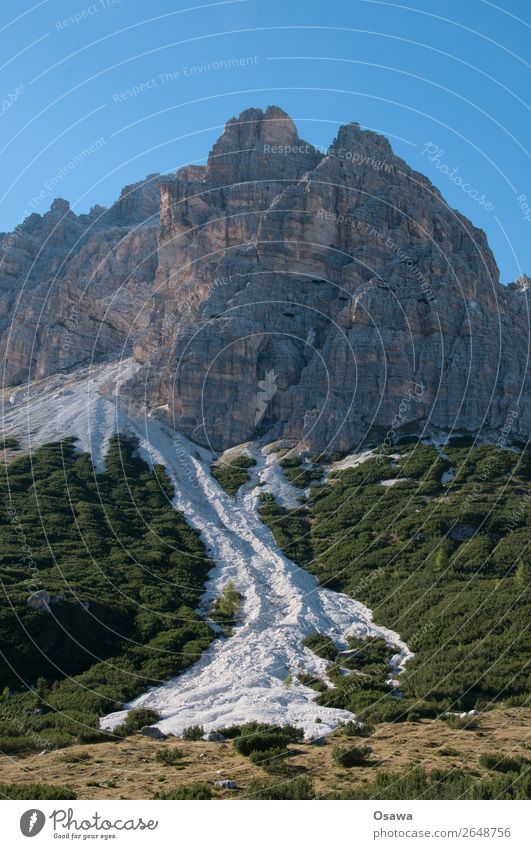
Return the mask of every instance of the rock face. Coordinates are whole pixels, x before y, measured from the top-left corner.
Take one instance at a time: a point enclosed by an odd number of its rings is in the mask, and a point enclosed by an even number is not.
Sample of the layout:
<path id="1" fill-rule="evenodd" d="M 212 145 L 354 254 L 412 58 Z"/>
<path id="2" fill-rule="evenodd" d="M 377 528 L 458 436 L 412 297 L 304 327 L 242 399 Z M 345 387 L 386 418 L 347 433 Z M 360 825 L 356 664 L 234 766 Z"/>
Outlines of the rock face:
<path id="1" fill-rule="evenodd" d="M 510 417 L 510 437 L 527 436 L 531 415 L 522 402 L 528 389 L 529 279 L 525 275 L 508 287 L 500 285 L 498 270 L 484 234 L 448 205 L 431 182 L 395 156 L 386 138 L 352 124 L 342 127 L 329 150 L 321 153 L 300 138 L 292 120 L 276 106 L 266 110 L 250 109 L 228 123 L 204 166 L 188 166 L 158 182 L 160 205 L 154 177 L 126 190 L 110 210 L 95 209 L 87 216 L 75 216 L 64 201 L 56 201 L 47 216 L 30 216 L 16 233 L 3 238 L 1 343 L 7 384 L 39 376 L 130 347 L 143 366 L 126 388 L 131 397 L 195 440 L 221 450 L 264 433 L 293 440 L 309 450 L 348 449 L 369 434 L 393 432 L 406 423 L 472 430 L 484 428 L 501 431 Z M 68 311 L 77 308 L 79 319 L 74 333 L 68 326 Z"/>
<path id="2" fill-rule="evenodd" d="M 0 349 L 4 385 L 14 385 L 77 366 L 130 347 L 136 334 L 146 328 L 136 324 L 136 316 L 147 318 L 146 303 L 152 295 L 152 287 L 157 265 L 157 240 L 159 209 L 158 175 L 153 175 L 141 183 L 124 189 L 118 201 L 109 210 L 95 206 L 88 215 L 74 215 L 67 201 L 56 199 L 46 215 L 31 214 L 13 233 L 0 235 Z"/>

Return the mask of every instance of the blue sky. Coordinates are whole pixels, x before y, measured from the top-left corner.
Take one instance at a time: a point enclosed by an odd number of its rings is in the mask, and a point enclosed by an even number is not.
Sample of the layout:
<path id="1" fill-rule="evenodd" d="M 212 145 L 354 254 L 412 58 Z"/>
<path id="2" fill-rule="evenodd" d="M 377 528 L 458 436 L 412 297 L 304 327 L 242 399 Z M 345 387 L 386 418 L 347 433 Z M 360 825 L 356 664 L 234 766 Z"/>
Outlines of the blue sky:
<path id="1" fill-rule="evenodd" d="M 402 3 L 367 0 L 266 0 L 236 0 L 211 4 L 197 0 L 16 0 L 1 5 L 0 28 L 2 79 L 0 118 L 0 230 L 10 230 L 29 212 L 45 213 L 56 195 L 69 199 L 75 212 L 85 212 L 95 203 L 111 204 L 123 186 L 154 172 L 171 172 L 190 161 L 202 163 L 226 120 L 249 106 L 279 105 L 294 117 L 302 137 L 315 144 L 328 145 L 343 122 L 356 121 L 389 137 L 396 152 L 435 183 L 449 202 L 487 232 L 505 283 L 530 271 L 531 192 L 527 146 L 531 126 L 528 101 L 529 81 L 530 8 L 528 0 L 446 0 L 406 0 Z M 76 168 L 69 165 L 87 147 L 91 151 Z"/>

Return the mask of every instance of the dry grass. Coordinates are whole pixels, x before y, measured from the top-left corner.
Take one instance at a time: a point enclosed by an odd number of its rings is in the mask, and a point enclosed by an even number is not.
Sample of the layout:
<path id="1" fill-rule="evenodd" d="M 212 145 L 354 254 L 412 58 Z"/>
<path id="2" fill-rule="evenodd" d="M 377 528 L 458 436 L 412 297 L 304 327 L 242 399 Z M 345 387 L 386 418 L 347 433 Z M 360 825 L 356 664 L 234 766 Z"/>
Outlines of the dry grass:
<path id="1" fill-rule="evenodd" d="M 137 735 L 118 742 L 75 746 L 41 755 L 32 755 L 19 758 L 0 756 L 1 781 L 5 783 L 21 783 L 38 782 L 67 785 L 73 788 L 80 799 L 144 799 L 194 781 L 214 781 L 225 778 L 236 780 L 238 791 L 219 791 L 220 798 L 233 798 L 244 795 L 251 779 L 266 777 L 264 771 L 234 751 L 230 742 L 221 745 L 202 741 L 189 743 L 179 740 L 156 741 Z M 370 766 L 345 770 L 333 762 L 331 755 L 333 741 L 339 741 L 338 733 L 323 747 L 304 743 L 293 745 L 289 764 L 299 772 L 314 779 L 318 794 L 347 788 L 361 782 L 372 780 L 380 769 L 398 770 L 410 766 L 421 766 L 428 770 L 445 767 L 466 767 L 479 776 L 486 772 L 478 763 L 481 753 L 494 751 L 515 756 L 530 751 L 531 710 L 522 708 L 498 708 L 482 715 L 478 730 L 455 731 L 439 720 L 428 720 L 417 723 L 381 724 L 369 739 L 351 739 L 351 745 L 368 744 L 373 748 Z M 160 748 L 176 746 L 185 754 L 178 766 L 164 766 L 155 759 Z M 441 755 L 441 750 L 450 750 L 450 755 Z"/>

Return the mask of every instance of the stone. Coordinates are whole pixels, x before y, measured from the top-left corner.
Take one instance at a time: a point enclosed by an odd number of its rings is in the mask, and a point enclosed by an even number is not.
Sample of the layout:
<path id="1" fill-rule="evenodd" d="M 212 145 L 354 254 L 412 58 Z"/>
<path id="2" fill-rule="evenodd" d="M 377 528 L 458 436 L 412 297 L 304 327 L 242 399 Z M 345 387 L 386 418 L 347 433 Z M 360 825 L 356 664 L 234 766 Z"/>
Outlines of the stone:
<path id="1" fill-rule="evenodd" d="M 120 346 L 131 345 L 139 326 L 135 319 L 150 298 L 156 269 L 157 237 L 160 200 L 156 174 L 144 181 L 124 189 L 118 201 L 109 209 L 95 207 L 86 215 L 77 216 L 65 201 L 56 198 L 48 212 L 42 215 L 32 214 L 11 234 L 0 234 L 0 352 L 5 368 L 4 383 L 14 385 L 86 364 L 118 351 Z"/>
<path id="2" fill-rule="evenodd" d="M 27 602 L 27 606 L 36 611 L 47 610 L 49 606 L 50 602 L 50 596 L 46 590 L 39 590 L 34 593 L 28 597 Z"/>
<path id="3" fill-rule="evenodd" d="M 237 786 L 235 781 L 230 779 L 223 779 L 214 782 L 215 786 L 222 789 L 236 789 Z"/>
<path id="4" fill-rule="evenodd" d="M 220 733 L 216 731 L 210 731 L 206 737 L 207 741 L 212 742 L 217 742 L 222 743 L 225 741 L 225 737 Z"/>
<path id="5" fill-rule="evenodd" d="M 166 734 L 163 733 L 158 727 L 154 726 L 143 726 L 141 729 L 141 734 L 156 740 L 161 740 L 166 738 Z"/>

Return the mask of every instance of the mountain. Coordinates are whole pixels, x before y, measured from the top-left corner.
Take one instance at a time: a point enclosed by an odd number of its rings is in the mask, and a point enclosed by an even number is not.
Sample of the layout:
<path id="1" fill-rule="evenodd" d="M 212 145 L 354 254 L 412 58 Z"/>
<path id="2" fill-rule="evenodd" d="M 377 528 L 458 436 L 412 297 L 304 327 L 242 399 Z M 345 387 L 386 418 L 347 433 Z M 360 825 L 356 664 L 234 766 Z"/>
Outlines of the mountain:
<path id="1" fill-rule="evenodd" d="M 64 199 L 56 199 L 46 215 L 31 214 L 13 233 L 0 235 L 0 344 L 4 385 L 15 385 L 79 366 L 123 350 L 128 345 L 132 322 L 152 294 L 157 264 L 157 240 L 159 213 L 158 175 L 152 175 L 142 182 L 125 188 L 117 202 L 108 210 L 102 207 L 93 207 L 89 214 L 77 216 Z"/>
<path id="2" fill-rule="evenodd" d="M 387 139 L 356 124 L 343 125 L 329 150 L 320 151 L 300 138 L 291 117 L 277 107 L 247 110 L 229 121 L 204 166 L 187 166 L 171 176 L 150 175 L 145 182 L 126 188 L 111 209 L 93 208 L 88 215 L 76 216 L 65 201 L 57 200 L 45 216 L 31 215 L 14 233 L 1 236 L 0 296 L 1 304 L 0 344 L 6 385 L 32 380 L 107 356 L 132 352 L 140 367 L 123 389 L 129 400 L 200 443 L 219 450 L 263 434 L 286 438 L 308 450 L 349 449 L 366 436 L 413 423 L 415 427 L 510 430 L 512 438 L 527 436 L 531 412 L 520 407 L 522 394 L 528 389 L 529 290 L 527 277 L 504 287 L 484 233 L 448 205 L 430 181 L 394 154 Z"/>

